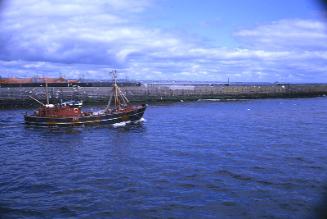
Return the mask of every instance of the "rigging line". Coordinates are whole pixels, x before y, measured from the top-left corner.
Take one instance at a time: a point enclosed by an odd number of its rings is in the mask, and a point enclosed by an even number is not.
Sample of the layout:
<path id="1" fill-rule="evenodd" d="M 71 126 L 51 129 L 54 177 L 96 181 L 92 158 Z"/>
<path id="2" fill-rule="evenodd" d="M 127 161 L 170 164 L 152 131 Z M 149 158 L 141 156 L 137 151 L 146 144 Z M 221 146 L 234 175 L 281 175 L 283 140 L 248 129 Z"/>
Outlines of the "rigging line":
<path id="1" fill-rule="evenodd" d="M 119 90 L 121 97 L 125 103 L 126 105 L 130 102 L 129 101 L 122 91 L 119 89 Z"/>
<path id="2" fill-rule="evenodd" d="M 31 96 L 29 96 L 29 97 L 37 102 L 43 106 L 44 106 L 46 105 L 42 103 L 42 102 Z"/>

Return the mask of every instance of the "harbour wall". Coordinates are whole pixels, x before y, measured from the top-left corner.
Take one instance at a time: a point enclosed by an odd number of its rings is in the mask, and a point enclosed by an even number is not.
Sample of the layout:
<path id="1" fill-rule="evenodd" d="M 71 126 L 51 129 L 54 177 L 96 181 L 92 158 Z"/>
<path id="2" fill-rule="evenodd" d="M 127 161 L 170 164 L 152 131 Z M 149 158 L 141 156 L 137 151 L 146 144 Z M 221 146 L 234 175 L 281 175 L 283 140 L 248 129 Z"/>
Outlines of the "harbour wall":
<path id="1" fill-rule="evenodd" d="M 262 85 L 163 85 L 149 84 L 151 85 L 132 86 L 124 87 L 123 91 L 130 101 L 135 102 L 147 102 L 170 101 L 189 101 L 201 99 L 240 99 L 263 98 L 299 97 L 307 97 L 327 95 L 327 84 L 284 84 Z M 112 87 L 49 87 L 48 92 L 52 102 L 60 102 L 60 100 L 68 100 L 75 99 L 82 100 L 87 104 L 105 104 L 108 100 L 112 91 Z M 21 106 L 36 105 L 35 101 L 28 97 L 31 96 L 45 102 L 46 96 L 44 87 L 0 87 L 0 107 L 12 106 L 23 105 Z"/>

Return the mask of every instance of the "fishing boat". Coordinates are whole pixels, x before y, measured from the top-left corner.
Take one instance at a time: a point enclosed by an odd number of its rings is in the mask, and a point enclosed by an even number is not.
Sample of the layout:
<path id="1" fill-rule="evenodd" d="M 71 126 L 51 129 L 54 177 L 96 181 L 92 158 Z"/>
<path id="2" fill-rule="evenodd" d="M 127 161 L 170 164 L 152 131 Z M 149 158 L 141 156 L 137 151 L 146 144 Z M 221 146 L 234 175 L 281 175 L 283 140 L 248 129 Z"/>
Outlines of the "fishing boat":
<path id="1" fill-rule="evenodd" d="M 130 102 L 117 85 L 117 75 L 116 71 L 113 71 L 113 83 L 112 92 L 107 105 L 104 109 L 96 112 L 84 112 L 82 109 L 82 102 L 71 101 L 54 104 L 50 104 L 47 86 L 48 87 L 46 82 L 46 105 L 32 96 L 29 97 L 42 105 L 30 115 L 26 114 L 24 117 L 25 123 L 29 125 L 46 126 L 74 126 L 94 124 L 114 124 L 126 122 L 136 122 L 141 120 L 146 109 L 146 104 L 131 104 Z"/>

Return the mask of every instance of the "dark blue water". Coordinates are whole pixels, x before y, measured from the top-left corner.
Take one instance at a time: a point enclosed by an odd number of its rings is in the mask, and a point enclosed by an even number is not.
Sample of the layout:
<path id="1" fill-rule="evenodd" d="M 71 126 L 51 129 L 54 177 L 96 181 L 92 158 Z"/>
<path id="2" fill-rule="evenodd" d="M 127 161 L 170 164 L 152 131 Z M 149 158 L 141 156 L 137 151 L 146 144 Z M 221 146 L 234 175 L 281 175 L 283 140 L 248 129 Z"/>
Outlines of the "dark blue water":
<path id="1" fill-rule="evenodd" d="M 115 128 L 111 127 L 59 128 L 52 129 L 27 127 L 21 124 L 24 110 L 0 110 L 0 217 L 7 218 L 144 218 L 156 217 L 161 218 L 303 218 L 310 216 L 322 196 L 323 188 L 327 181 L 327 98 L 311 98 L 309 99 L 283 99 L 218 102 L 197 102 L 156 105 L 150 105 L 143 117 L 147 120 L 142 124 Z"/>

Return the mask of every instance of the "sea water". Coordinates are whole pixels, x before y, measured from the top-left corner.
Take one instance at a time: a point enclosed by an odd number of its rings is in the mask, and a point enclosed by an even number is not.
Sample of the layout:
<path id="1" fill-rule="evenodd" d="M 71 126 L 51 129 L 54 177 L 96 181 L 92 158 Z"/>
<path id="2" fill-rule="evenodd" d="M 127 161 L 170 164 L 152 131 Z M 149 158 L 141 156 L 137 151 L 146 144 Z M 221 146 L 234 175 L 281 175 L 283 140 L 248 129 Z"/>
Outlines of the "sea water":
<path id="1" fill-rule="evenodd" d="M 33 109 L 12 109 L 0 110 L 0 217 L 7 218 L 166 218 L 302 218 L 311 217 L 323 198 L 324 187 L 327 182 L 327 98 L 249 100 L 243 101 L 204 101 L 149 105 L 144 115 L 144 119 L 138 123 L 112 126 L 95 126 L 72 128 L 40 128 L 23 125 L 23 114 Z"/>

